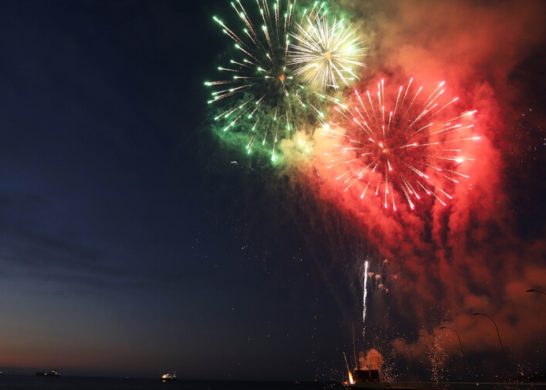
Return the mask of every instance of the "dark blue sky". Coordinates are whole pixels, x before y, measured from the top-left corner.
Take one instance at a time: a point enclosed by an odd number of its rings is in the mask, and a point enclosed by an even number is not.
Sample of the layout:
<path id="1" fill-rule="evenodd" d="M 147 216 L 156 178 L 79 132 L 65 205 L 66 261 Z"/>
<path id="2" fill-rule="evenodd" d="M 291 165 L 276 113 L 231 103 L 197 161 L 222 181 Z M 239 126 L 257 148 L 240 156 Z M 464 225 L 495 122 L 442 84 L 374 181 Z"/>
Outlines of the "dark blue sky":
<path id="1" fill-rule="evenodd" d="M 9 368 L 47 369 L 55 367 L 66 373 L 134 375 L 156 375 L 164 369 L 176 369 L 183 377 L 246 378 L 312 378 L 327 357 L 341 360 L 336 344 L 347 337 L 337 306 L 308 253 L 302 252 L 306 237 L 292 221 L 294 206 L 285 211 L 286 199 L 269 197 L 261 186 L 269 181 L 258 172 L 241 174 L 241 169 L 228 163 L 232 156 L 220 155 L 206 128 L 203 82 L 213 71 L 216 55 L 225 42 L 211 22 L 211 2 L 153 1 L 51 1 L 6 1 L 0 7 L 0 255 L 0 365 Z M 271 217 L 281 222 L 266 226 Z M 259 184 L 247 191 L 248 182 Z"/>

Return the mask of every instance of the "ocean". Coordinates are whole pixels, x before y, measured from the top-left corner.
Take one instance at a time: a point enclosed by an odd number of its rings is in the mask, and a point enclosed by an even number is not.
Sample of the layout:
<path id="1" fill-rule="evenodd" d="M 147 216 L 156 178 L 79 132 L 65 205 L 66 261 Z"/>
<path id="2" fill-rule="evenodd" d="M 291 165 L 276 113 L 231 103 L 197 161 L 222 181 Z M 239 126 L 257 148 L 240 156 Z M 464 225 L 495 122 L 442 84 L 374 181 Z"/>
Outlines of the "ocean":
<path id="1" fill-rule="evenodd" d="M 19 390 L 157 390 L 259 390 L 343 390 L 342 385 L 332 384 L 308 383 L 280 382 L 235 382 L 207 381 L 187 381 L 179 380 L 172 382 L 163 383 L 158 379 L 135 379 L 70 377 L 66 376 L 54 377 L 30 376 L 0 375 L 0 390 L 14 389 Z"/>
<path id="2" fill-rule="evenodd" d="M 140 390 L 267 390 L 342 390 L 346 389 L 340 384 L 334 383 L 318 383 L 306 382 L 302 383 L 286 382 L 245 382 L 197 381 L 186 381 L 180 380 L 173 382 L 161 383 L 159 379 L 84 378 L 80 377 L 52 377 L 0 375 L 0 390 Z M 507 389 L 519 390 L 530 389 L 546 389 L 546 383 L 524 384 L 483 383 L 409 383 L 391 386 L 391 389 L 411 389 L 480 390 Z"/>

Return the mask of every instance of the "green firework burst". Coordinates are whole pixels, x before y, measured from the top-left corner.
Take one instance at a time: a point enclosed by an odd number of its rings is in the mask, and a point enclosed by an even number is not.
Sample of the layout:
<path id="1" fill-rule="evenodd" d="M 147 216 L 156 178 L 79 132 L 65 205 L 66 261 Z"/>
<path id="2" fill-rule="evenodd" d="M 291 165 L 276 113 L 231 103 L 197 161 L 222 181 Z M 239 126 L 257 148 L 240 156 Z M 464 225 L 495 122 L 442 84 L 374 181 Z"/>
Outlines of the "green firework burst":
<path id="1" fill-rule="evenodd" d="M 323 120 L 323 111 L 328 101 L 336 100 L 328 91 L 308 85 L 295 75 L 295 71 L 288 64 L 292 36 L 296 32 L 298 23 L 305 19 L 322 17 L 327 11 L 326 2 L 316 2 L 308 8 L 296 6 L 296 1 L 286 0 L 276 0 L 269 4 L 266 0 L 248 1 L 255 6 L 245 8 L 240 0 L 230 3 L 237 16 L 238 28 L 232 29 L 215 15 L 213 19 L 234 43 L 234 54 L 228 65 L 217 67 L 222 77 L 219 81 L 208 81 L 204 84 L 212 90 L 209 102 L 213 107 L 214 131 L 229 144 L 240 147 L 249 154 L 254 153 L 271 157 L 272 162 L 279 162 L 282 154 L 278 144 L 284 139 L 288 139 L 297 131 L 312 132 Z"/>

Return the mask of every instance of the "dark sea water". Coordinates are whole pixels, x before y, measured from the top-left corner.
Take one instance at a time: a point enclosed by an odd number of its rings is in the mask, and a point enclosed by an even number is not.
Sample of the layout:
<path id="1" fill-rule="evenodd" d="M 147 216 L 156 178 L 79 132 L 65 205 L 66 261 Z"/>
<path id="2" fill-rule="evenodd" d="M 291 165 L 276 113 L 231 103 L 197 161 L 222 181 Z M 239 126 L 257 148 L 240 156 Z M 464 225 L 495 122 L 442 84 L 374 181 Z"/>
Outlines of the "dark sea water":
<path id="1" fill-rule="evenodd" d="M 59 377 L 1 375 L 0 378 L 0 390 L 16 389 L 21 390 L 142 390 L 255 390 L 344 390 L 341 385 L 332 384 L 304 383 L 300 384 L 285 382 L 248 382 L 184 381 L 180 380 L 163 384 L 159 379 L 128 379 L 96 378 L 68 377 L 63 376 Z"/>
<path id="2" fill-rule="evenodd" d="M 204 381 L 178 381 L 166 383 L 162 383 L 158 380 L 150 379 L 122 379 L 100 378 L 64 377 L 49 377 L 0 375 L 0 390 L 101 390 L 171 390 L 299 390 L 345 390 L 342 385 L 334 383 L 304 383 L 282 382 L 226 382 Z M 478 390 L 509 389 L 519 390 L 530 389 L 546 389 L 546 383 L 538 384 L 521 384 L 485 383 L 441 383 L 437 384 L 427 383 L 408 383 L 396 385 L 391 385 L 391 389 L 415 389 Z"/>

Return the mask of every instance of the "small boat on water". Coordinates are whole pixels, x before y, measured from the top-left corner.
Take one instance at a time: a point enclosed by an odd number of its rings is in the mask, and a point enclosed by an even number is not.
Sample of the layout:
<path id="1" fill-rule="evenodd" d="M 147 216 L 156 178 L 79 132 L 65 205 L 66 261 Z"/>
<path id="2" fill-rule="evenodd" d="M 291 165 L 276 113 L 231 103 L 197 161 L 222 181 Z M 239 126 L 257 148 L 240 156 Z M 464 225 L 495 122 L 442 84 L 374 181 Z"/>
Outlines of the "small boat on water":
<path id="1" fill-rule="evenodd" d="M 377 389 L 386 389 L 388 385 L 380 381 L 379 370 L 375 369 L 355 369 L 349 376 L 349 380 L 343 383 L 348 389 L 368 389 L 372 390 Z"/>
<path id="2" fill-rule="evenodd" d="M 60 373 L 58 371 L 54 370 L 51 370 L 49 371 L 38 372 L 37 371 L 36 376 L 45 376 L 56 377 L 60 376 Z"/>
<path id="3" fill-rule="evenodd" d="M 365 352 L 359 352 L 357 360 L 356 350 L 354 356 L 354 369 L 350 369 L 348 360 L 345 352 L 343 354 L 347 370 L 347 380 L 342 383 L 348 389 L 353 390 L 406 390 L 415 389 L 414 387 L 399 383 L 392 383 L 384 378 L 381 371 L 383 364 L 383 358 L 377 349 L 373 348 Z"/>
<path id="4" fill-rule="evenodd" d="M 177 379 L 176 376 L 176 372 L 171 373 L 167 372 L 169 373 L 164 373 L 161 377 L 161 382 L 169 382 L 174 381 Z"/>
<path id="5" fill-rule="evenodd" d="M 415 387 L 396 383 L 387 383 L 382 381 L 379 370 L 377 369 L 355 369 L 351 375 L 349 375 L 349 381 L 343 383 L 346 388 L 358 390 L 377 390 L 381 389 L 388 390 L 415 390 Z"/>

